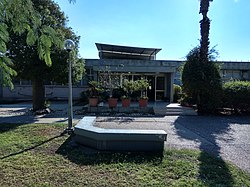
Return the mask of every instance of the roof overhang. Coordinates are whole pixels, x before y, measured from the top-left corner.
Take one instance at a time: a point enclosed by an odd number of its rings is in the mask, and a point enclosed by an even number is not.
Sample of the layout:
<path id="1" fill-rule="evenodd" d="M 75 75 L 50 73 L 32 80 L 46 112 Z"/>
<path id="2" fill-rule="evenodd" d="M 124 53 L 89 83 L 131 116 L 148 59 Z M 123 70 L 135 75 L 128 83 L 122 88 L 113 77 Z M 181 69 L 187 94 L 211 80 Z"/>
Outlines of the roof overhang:
<path id="1" fill-rule="evenodd" d="M 116 45 L 104 44 L 96 43 L 97 48 L 99 52 L 100 58 L 106 58 L 111 59 L 109 58 L 125 59 L 123 58 L 132 59 L 153 59 L 151 58 L 155 59 L 155 55 L 162 49 L 156 48 L 148 48 L 136 47 L 124 46 Z"/>

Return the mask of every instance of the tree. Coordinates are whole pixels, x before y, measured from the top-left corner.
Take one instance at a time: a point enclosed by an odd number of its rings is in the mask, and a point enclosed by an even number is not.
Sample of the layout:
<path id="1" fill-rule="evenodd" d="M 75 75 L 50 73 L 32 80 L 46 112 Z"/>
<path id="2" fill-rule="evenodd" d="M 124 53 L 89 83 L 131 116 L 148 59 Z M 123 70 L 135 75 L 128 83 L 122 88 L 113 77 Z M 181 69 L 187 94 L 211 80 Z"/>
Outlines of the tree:
<path id="1" fill-rule="evenodd" d="M 39 59 L 43 61 L 48 65 L 51 65 L 50 50 L 53 45 L 60 47 L 63 43 L 62 39 L 55 30 L 50 27 L 45 28 L 41 29 L 41 15 L 34 9 L 32 0 L 0 0 L 0 65 L 2 76 L 1 82 L 3 86 L 9 86 L 13 88 L 12 80 L 12 76 L 16 76 L 16 72 L 10 67 L 12 63 L 10 59 L 7 55 L 7 51 L 6 44 L 9 40 L 9 34 L 8 30 L 10 30 L 14 33 L 21 35 L 25 32 L 28 32 L 27 37 L 27 44 L 33 44 L 37 41 L 37 47 L 36 51 L 39 55 Z M 8 26 L 6 24 L 8 21 Z"/>
<path id="2" fill-rule="evenodd" d="M 76 44 L 76 49 L 72 56 L 74 62 L 72 67 L 73 73 L 73 80 L 77 81 L 80 79 L 83 72 L 83 60 L 77 57 L 79 37 L 75 35 L 71 28 L 66 27 L 67 20 L 63 12 L 62 12 L 57 4 L 50 0 L 32 0 L 34 10 L 39 13 L 41 22 L 39 29 L 27 30 L 21 34 L 17 34 L 9 29 L 10 37 L 8 48 L 10 52 L 10 57 L 14 63 L 13 69 L 15 69 L 18 73 L 18 78 L 32 80 L 32 89 L 33 109 L 34 111 L 44 108 L 45 92 L 44 81 L 53 81 L 59 83 L 67 83 L 67 52 L 57 45 L 52 45 L 54 34 L 60 37 L 63 42 L 63 38 L 71 38 Z M 50 57 L 49 63 L 44 63 L 39 53 L 37 53 L 37 49 L 42 45 L 47 45 L 48 43 L 50 47 Z M 49 37 L 42 34 L 45 32 L 55 32 Z"/>
<path id="3" fill-rule="evenodd" d="M 197 46 L 189 52 L 187 56 L 186 55 L 187 60 L 183 68 L 182 75 L 183 89 L 186 94 L 197 104 L 198 113 L 212 113 L 216 110 L 220 103 L 221 92 L 222 88 L 220 73 L 218 64 L 214 63 L 217 53 L 214 48 L 209 51 L 208 56 L 208 63 L 201 63 L 200 49 L 201 50 L 200 46 Z"/>
<path id="4" fill-rule="evenodd" d="M 184 66 L 182 74 L 183 89 L 186 93 L 188 97 L 192 97 L 194 102 L 197 104 L 198 112 L 201 113 L 214 112 L 220 103 L 220 98 L 222 87 L 221 83 L 221 79 L 219 71 L 219 67 L 214 63 L 216 51 L 213 49 L 209 51 L 209 40 L 210 20 L 207 15 L 209 8 L 210 2 L 213 0 L 200 0 L 200 12 L 204 18 L 200 22 L 200 34 L 201 32 L 200 46 L 196 47 L 189 52 L 187 56 L 187 60 Z"/>
<path id="5" fill-rule="evenodd" d="M 202 14 L 203 18 L 200 22 L 200 31 L 201 35 L 200 46 L 200 54 L 201 62 L 204 63 L 208 63 L 209 59 L 208 59 L 209 41 L 209 36 L 210 24 L 210 20 L 207 16 L 208 11 L 209 9 L 209 5 L 212 0 L 200 0 L 200 13 Z"/>

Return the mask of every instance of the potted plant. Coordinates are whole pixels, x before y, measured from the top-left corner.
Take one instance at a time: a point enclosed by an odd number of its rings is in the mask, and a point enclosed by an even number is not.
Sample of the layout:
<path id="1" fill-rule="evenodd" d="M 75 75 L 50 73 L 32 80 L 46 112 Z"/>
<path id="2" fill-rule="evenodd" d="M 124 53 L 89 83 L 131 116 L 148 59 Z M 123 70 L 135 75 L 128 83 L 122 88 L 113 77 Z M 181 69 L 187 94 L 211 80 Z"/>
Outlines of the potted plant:
<path id="1" fill-rule="evenodd" d="M 102 92 L 102 88 L 100 88 L 100 84 L 96 81 L 90 81 L 89 84 L 89 106 L 92 107 L 96 107 L 98 104 L 99 100 L 98 96 L 99 98 L 99 93 Z"/>
<path id="2" fill-rule="evenodd" d="M 137 90 L 141 92 L 141 95 L 139 99 L 139 107 L 147 107 L 148 104 L 147 89 L 149 86 L 148 80 L 144 79 L 140 79 L 140 80 L 135 81 L 135 85 L 136 89 Z"/>
<path id="3" fill-rule="evenodd" d="M 100 83 L 105 90 L 109 92 L 109 96 L 108 103 L 110 108 L 114 108 L 117 107 L 117 101 L 118 99 L 113 97 L 113 91 L 115 88 L 119 88 L 120 84 L 119 76 L 115 74 L 110 71 L 109 67 L 106 67 L 104 70 L 99 73 L 99 79 Z"/>
<path id="4" fill-rule="evenodd" d="M 122 107 L 129 107 L 131 102 L 131 101 L 130 97 L 133 92 L 135 88 L 135 86 L 134 81 L 125 79 L 122 86 L 123 89 L 126 94 L 127 95 L 122 96 Z"/>

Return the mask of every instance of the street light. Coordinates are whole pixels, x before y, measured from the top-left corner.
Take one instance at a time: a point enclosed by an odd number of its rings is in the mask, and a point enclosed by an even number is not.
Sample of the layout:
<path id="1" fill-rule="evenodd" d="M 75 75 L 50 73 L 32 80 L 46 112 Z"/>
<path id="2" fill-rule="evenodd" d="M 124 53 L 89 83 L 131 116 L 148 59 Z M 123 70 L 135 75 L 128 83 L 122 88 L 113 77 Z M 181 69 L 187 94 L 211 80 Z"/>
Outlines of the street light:
<path id="1" fill-rule="evenodd" d="M 68 77 L 69 75 L 68 80 L 69 91 L 68 100 L 68 126 L 65 130 L 66 133 L 71 134 L 73 131 L 72 120 L 73 116 L 72 101 L 72 84 L 71 67 L 71 63 L 70 52 L 75 48 L 75 44 L 72 40 L 68 39 L 66 41 L 65 39 L 64 45 L 64 49 L 67 50 L 68 54 L 68 60 L 69 70 Z"/>

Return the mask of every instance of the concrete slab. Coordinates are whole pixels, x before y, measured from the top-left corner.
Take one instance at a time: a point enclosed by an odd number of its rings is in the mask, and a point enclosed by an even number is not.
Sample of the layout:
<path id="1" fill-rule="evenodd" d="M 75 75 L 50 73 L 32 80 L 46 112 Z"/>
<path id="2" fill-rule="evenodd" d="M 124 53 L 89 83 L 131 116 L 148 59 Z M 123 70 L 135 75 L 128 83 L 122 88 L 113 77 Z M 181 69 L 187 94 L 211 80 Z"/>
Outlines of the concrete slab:
<path id="1" fill-rule="evenodd" d="M 132 129 L 134 130 L 128 129 L 107 129 L 101 128 L 94 126 L 96 118 L 89 116 L 83 118 L 75 127 L 74 133 L 76 134 L 76 141 L 81 144 L 95 148 L 100 150 L 123 151 L 163 151 L 164 147 L 164 142 L 167 136 L 166 132 L 163 130 L 148 130 L 138 129 L 140 130 Z"/>

